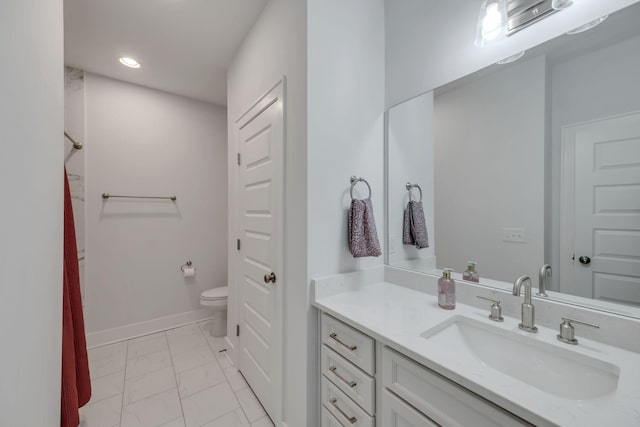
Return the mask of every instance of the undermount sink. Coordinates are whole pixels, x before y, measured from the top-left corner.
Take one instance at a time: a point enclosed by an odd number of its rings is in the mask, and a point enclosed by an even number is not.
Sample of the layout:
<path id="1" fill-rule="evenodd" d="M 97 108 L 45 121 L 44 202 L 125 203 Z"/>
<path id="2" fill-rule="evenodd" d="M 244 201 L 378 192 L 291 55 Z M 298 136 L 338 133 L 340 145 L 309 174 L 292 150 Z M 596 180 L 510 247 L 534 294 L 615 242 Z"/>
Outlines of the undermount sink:
<path id="1" fill-rule="evenodd" d="M 584 355 L 573 351 L 564 349 L 519 333 L 499 328 L 462 316 L 456 316 L 422 333 L 421 337 L 426 339 L 434 346 L 444 349 L 464 361 L 466 366 L 472 368 L 474 363 L 479 363 L 503 374 L 523 382 L 542 391 L 560 397 L 577 400 L 592 399 L 608 394 L 617 388 L 620 371 L 619 367 Z"/>

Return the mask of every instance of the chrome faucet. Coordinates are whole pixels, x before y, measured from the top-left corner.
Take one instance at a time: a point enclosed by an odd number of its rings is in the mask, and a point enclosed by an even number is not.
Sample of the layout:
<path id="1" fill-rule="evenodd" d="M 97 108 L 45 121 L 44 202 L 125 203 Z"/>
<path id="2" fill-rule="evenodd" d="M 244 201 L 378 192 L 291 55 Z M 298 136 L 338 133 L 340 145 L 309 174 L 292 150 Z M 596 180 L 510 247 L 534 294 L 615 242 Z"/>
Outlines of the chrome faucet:
<path id="1" fill-rule="evenodd" d="M 525 291 L 524 303 L 521 306 L 521 323 L 519 324 L 519 328 L 528 332 L 535 333 L 539 330 L 535 325 L 535 308 L 532 303 L 532 285 L 530 277 L 525 275 L 520 277 L 514 282 L 513 293 L 514 296 L 520 296 L 521 288 L 524 285 Z"/>
<path id="2" fill-rule="evenodd" d="M 547 279 L 552 276 L 552 270 L 550 265 L 545 264 L 540 268 L 539 279 L 539 286 L 538 291 L 535 295 L 542 297 L 549 297 L 546 293 L 546 285 Z"/>

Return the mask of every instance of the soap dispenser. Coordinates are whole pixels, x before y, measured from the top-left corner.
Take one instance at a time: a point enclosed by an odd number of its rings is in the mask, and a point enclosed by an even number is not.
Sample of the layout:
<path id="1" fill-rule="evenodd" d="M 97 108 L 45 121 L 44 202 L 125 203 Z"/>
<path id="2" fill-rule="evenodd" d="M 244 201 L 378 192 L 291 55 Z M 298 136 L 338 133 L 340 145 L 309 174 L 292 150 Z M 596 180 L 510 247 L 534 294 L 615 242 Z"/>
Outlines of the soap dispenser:
<path id="1" fill-rule="evenodd" d="M 463 280 L 468 281 L 479 283 L 479 274 L 476 270 L 477 263 L 473 261 L 468 261 L 467 266 L 467 270 L 464 271 L 463 276 Z"/>
<path id="2" fill-rule="evenodd" d="M 442 277 L 438 281 L 438 304 L 441 308 L 449 310 L 455 309 L 455 281 L 451 277 L 452 269 L 446 268 L 443 270 Z"/>

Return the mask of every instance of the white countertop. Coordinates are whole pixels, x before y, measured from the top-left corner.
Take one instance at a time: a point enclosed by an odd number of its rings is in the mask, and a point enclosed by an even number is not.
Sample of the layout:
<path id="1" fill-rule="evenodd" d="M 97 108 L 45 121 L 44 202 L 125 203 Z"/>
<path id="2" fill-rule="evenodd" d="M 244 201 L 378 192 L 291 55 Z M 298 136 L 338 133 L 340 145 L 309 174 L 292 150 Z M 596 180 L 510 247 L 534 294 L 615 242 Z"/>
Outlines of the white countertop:
<path id="1" fill-rule="evenodd" d="M 519 319 L 506 317 L 503 323 L 492 322 L 487 318 L 489 310 L 458 303 L 456 309 L 451 311 L 440 309 L 435 296 L 389 283 L 380 282 L 351 288 L 346 286 L 333 294 L 316 291 L 316 299 L 313 304 L 321 310 L 368 334 L 378 341 L 393 348 L 429 368 L 530 422 L 540 426 L 602 426 L 613 427 L 640 426 L 640 354 L 607 345 L 579 337 L 580 345 L 570 346 L 556 340 L 557 330 L 539 326 L 538 334 L 531 334 L 518 330 Z M 538 340 L 618 366 L 621 370 L 617 390 L 595 399 L 581 400 L 567 399 L 552 395 L 502 373 L 486 365 L 481 368 L 463 363 L 464 359 L 442 348 L 436 348 L 419 335 L 455 315 L 461 315 L 493 326 L 522 334 L 533 340 Z M 637 341 L 640 337 L 628 337 Z"/>

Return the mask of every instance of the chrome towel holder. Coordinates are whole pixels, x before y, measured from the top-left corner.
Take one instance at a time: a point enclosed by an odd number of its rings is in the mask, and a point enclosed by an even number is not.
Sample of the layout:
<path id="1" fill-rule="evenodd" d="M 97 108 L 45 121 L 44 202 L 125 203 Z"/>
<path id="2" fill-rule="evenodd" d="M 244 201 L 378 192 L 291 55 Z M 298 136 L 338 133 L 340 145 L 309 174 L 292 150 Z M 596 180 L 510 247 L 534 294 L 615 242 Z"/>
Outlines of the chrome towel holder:
<path id="1" fill-rule="evenodd" d="M 352 200 L 354 200 L 353 190 L 355 186 L 358 182 L 362 182 L 366 184 L 367 188 L 368 188 L 369 194 L 368 198 L 371 198 L 372 192 L 371 188 L 367 180 L 361 177 L 352 176 L 350 179 L 351 186 L 350 191 L 350 195 Z"/>
<path id="2" fill-rule="evenodd" d="M 174 195 L 170 196 L 137 196 L 117 195 L 113 195 L 109 193 L 103 193 L 101 197 L 105 200 L 107 200 L 111 198 L 124 198 L 147 199 L 159 199 L 176 201 L 177 199 L 178 198 Z"/>
<path id="3" fill-rule="evenodd" d="M 64 130 L 64 135 L 72 144 L 74 149 L 79 150 L 83 148 L 83 144 L 75 140 L 65 131 Z"/>
<path id="4" fill-rule="evenodd" d="M 413 184 L 409 182 L 407 182 L 405 186 L 409 194 L 409 200 L 412 201 L 412 194 L 411 190 L 416 187 L 419 191 L 420 198 L 419 202 L 422 203 L 423 197 L 423 193 L 421 188 L 420 185 L 416 184 Z"/>

